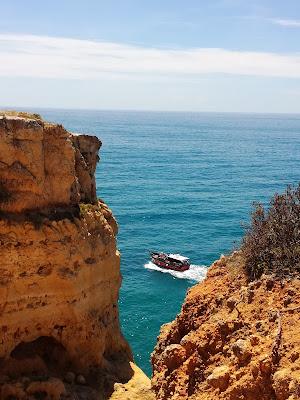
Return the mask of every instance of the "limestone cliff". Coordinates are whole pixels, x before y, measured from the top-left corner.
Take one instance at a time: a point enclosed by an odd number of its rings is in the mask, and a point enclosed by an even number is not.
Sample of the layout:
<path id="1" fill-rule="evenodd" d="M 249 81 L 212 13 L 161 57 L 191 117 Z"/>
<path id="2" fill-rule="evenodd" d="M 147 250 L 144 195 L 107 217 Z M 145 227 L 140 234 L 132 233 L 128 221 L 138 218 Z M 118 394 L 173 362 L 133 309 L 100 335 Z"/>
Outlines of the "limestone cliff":
<path id="1" fill-rule="evenodd" d="M 195 400 L 295 400 L 300 398 L 300 280 L 295 278 L 280 280 L 273 276 L 264 276 L 255 282 L 249 282 L 245 273 L 244 261 L 240 253 L 236 252 L 228 257 L 222 257 L 210 267 L 207 277 L 204 281 L 190 289 L 180 313 L 174 321 L 162 327 L 156 348 L 152 356 L 153 372 L 152 385 L 158 400 L 190 399 Z"/>
<path id="2" fill-rule="evenodd" d="M 116 247 L 117 224 L 109 208 L 101 201 L 97 200 L 94 174 L 101 142 L 95 137 L 71 134 L 61 126 L 44 122 L 38 116 L 18 115 L 14 113 L 0 116 L 0 333 L 0 400 L 10 399 L 59 398 L 80 399 L 105 398 L 111 394 L 115 382 L 127 382 L 134 374 L 131 352 L 120 331 L 118 315 L 118 295 L 121 282 L 119 253 Z M 148 390 L 146 377 L 142 386 L 144 391 Z"/>

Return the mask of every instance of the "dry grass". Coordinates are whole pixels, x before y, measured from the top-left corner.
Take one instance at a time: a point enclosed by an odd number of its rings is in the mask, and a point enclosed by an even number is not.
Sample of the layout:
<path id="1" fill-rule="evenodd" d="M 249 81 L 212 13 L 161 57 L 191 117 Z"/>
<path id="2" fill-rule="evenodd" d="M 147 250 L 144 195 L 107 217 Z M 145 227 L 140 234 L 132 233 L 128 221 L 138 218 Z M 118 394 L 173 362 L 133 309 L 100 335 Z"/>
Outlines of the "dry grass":
<path id="1" fill-rule="evenodd" d="M 42 118 L 39 114 L 35 113 L 31 113 L 27 112 L 10 110 L 0 110 L 0 117 L 6 117 L 4 116 L 11 117 L 13 116 L 27 119 L 42 120 Z"/>

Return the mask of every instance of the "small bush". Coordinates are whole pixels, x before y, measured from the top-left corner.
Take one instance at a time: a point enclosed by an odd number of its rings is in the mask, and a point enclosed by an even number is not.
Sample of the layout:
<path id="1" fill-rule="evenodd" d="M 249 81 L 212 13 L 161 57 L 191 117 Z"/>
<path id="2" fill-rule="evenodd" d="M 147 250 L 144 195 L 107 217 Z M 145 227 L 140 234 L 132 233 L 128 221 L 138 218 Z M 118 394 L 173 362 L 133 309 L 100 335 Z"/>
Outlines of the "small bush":
<path id="1" fill-rule="evenodd" d="M 96 205 L 94 205 L 89 203 L 80 203 L 79 206 L 80 212 L 80 216 L 83 217 L 89 212 L 92 211 L 94 211 L 98 208 L 94 206 Z"/>
<path id="2" fill-rule="evenodd" d="M 250 279 L 254 279 L 258 278 L 264 273 L 273 273 L 280 276 L 295 274 L 300 274 L 300 185 L 295 188 L 288 186 L 286 190 L 283 194 L 275 194 L 271 201 L 267 211 L 262 204 L 258 203 L 254 204 L 254 208 L 251 217 L 251 223 L 242 242 L 242 251 L 244 255 L 247 269 Z"/>

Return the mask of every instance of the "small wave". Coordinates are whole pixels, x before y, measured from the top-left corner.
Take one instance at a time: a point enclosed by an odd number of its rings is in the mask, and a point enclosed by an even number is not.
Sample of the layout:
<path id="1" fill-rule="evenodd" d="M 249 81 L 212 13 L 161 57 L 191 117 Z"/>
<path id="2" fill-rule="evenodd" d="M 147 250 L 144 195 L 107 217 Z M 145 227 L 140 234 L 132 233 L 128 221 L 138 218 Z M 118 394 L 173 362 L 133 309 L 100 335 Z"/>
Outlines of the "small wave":
<path id="1" fill-rule="evenodd" d="M 207 267 L 202 265 L 190 265 L 190 266 L 189 270 L 188 270 L 181 272 L 160 268 L 150 261 L 146 264 L 143 266 L 147 269 L 169 274 L 176 278 L 197 281 L 197 282 L 201 281 L 205 278 L 207 270 Z"/>

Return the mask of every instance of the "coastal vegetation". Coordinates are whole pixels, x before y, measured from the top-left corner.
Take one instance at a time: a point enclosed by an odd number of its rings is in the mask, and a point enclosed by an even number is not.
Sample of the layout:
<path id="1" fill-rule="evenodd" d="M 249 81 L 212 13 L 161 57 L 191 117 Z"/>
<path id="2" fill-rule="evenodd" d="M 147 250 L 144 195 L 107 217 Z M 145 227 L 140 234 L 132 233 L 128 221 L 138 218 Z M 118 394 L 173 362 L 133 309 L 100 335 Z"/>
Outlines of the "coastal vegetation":
<path id="1" fill-rule="evenodd" d="M 251 217 L 251 222 L 242 243 L 242 251 L 244 255 L 246 269 L 251 279 L 257 279 L 263 274 L 272 273 L 278 276 L 284 276 L 300 273 L 300 184 L 296 187 L 288 186 L 283 194 L 276 194 L 271 198 L 268 210 L 260 203 L 254 204 L 254 208 Z"/>
<path id="2" fill-rule="evenodd" d="M 21 118 L 38 120 L 42 120 L 42 119 L 41 115 L 37 113 L 33 113 L 21 111 L 8 110 L 0 110 L 0 117 L 17 117 Z"/>

